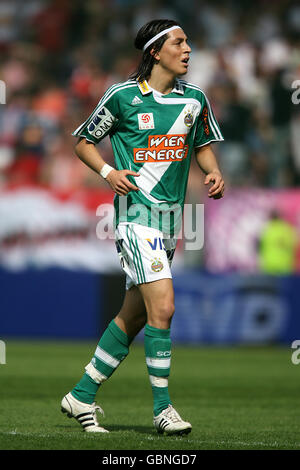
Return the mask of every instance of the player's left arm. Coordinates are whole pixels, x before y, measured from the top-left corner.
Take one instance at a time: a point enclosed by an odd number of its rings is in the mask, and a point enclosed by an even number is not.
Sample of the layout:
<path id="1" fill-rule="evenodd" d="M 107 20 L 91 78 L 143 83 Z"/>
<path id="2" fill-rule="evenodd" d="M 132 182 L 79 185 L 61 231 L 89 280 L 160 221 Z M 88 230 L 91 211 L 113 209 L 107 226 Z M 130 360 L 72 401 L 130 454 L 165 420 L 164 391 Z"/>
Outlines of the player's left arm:
<path id="1" fill-rule="evenodd" d="M 195 155 L 197 163 L 200 168 L 206 175 L 204 183 L 205 185 L 212 184 L 208 191 L 208 197 L 216 199 L 222 198 L 224 194 L 225 187 L 223 178 L 220 170 L 218 165 L 216 157 L 210 145 L 208 144 L 203 146 L 195 148 Z"/>

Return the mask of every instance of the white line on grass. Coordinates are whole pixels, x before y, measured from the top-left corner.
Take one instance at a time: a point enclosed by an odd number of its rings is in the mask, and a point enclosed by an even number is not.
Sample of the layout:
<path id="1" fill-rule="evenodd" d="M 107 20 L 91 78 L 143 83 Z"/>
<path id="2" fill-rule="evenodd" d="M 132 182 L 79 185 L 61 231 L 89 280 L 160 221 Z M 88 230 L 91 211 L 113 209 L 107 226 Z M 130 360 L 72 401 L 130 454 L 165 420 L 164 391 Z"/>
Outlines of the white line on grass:
<path id="1" fill-rule="evenodd" d="M 274 447 L 285 446 L 293 446 L 300 447 L 300 443 L 280 442 L 282 443 L 280 443 L 276 441 L 272 443 L 264 442 L 254 442 L 234 441 L 236 440 L 230 441 L 220 441 L 204 440 L 200 440 L 186 439 L 186 442 L 190 443 L 201 444 L 210 444 L 223 445 L 227 445 L 234 446 L 232 445 L 254 446 Z M 181 440 L 181 438 L 176 437 L 175 439 L 177 440 Z"/>
<path id="2" fill-rule="evenodd" d="M 74 439 L 75 438 L 86 438 L 95 437 L 94 434 L 90 433 L 83 433 L 79 434 L 71 432 L 53 432 L 50 434 L 39 433 L 31 432 L 21 432 L 14 430 L 13 431 L 3 432 L 1 430 L 0 434 L 7 435 L 17 436 L 42 438 L 46 438 L 61 437 Z"/>
<path id="3" fill-rule="evenodd" d="M 249 447 L 254 446 L 274 447 L 287 446 L 300 447 L 300 442 L 296 442 L 292 443 L 288 442 L 265 442 L 259 441 L 259 442 L 232 441 L 224 440 L 220 441 L 206 440 L 198 440 L 179 437 L 172 436 L 168 436 L 169 438 L 183 442 L 195 444 L 199 446 L 201 444 L 206 444 L 219 446 L 222 445 L 230 445 L 228 446 L 240 445 Z M 49 438 L 53 437 L 62 436 L 73 439 L 76 438 L 94 438 L 95 436 L 88 433 L 81 433 L 81 434 L 65 432 L 61 432 L 57 431 L 50 434 L 37 433 L 31 432 L 20 432 L 15 429 L 11 431 L 5 432 L 0 432 L 1 434 L 32 437 L 41 438 Z M 146 439 L 149 440 L 158 440 L 162 437 L 147 436 Z M 115 432 L 110 432 L 111 436 Z M 108 434 L 106 437 L 110 437 Z"/>

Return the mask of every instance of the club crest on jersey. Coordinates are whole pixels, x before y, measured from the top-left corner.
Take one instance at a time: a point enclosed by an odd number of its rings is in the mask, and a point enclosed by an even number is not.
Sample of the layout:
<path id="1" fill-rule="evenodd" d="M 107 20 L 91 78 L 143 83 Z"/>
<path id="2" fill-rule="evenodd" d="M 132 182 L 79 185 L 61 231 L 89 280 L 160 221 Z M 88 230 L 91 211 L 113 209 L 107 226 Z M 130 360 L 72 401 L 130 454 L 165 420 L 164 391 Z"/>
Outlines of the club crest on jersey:
<path id="1" fill-rule="evenodd" d="M 192 127 L 193 124 L 196 116 L 198 112 L 198 109 L 196 105 L 189 105 L 186 107 L 184 119 L 184 123 L 188 128 Z"/>
<path id="2" fill-rule="evenodd" d="M 143 130 L 154 129 L 154 122 L 153 113 L 141 113 L 143 114 L 138 114 L 138 118 L 139 130 Z"/>
<path id="3" fill-rule="evenodd" d="M 155 258 L 151 265 L 151 267 L 152 271 L 156 272 L 160 272 L 163 268 L 164 266 L 160 259 L 159 258 Z"/>
<path id="4" fill-rule="evenodd" d="M 169 134 L 165 135 L 152 135 L 148 137 L 148 148 L 134 148 L 134 162 L 138 163 L 142 163 L 147 162 L 152 163 L 165 161 L 169 162 L 176 161 L 181 161 L 186 158 L 188 154 L 189 146 L 185 144 L 186 134 Z"/>
<path id="5" fill-rule="evenodd" d="M 193 114 L 191 113 L 187 113 L 184 118 L 184 123 L 188 128 L 192 126 L 193 124 Z"/>

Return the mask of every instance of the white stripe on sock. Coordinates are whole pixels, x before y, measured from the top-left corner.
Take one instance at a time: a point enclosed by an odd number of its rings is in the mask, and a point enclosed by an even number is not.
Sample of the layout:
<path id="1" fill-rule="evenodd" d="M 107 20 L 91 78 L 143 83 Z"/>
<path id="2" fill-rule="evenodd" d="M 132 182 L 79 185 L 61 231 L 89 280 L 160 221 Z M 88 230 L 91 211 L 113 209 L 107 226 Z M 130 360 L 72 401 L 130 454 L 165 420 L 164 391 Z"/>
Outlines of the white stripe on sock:
<path id="1" fill-rule="evenodd" d="M 98 346 L 97 347 L 94 355 L 99 359 L 111 367 L 116 368 L 120 363 L 120 361 L 119 361 L 110 355 L 108 353 Z"/>
<path id="2" fill-rule="evenodd" d="M 170 368 L 171 360 L 171 358 L 154 358 L 146 357 L 146 365 L 153 368 L 164 369 Z"/>

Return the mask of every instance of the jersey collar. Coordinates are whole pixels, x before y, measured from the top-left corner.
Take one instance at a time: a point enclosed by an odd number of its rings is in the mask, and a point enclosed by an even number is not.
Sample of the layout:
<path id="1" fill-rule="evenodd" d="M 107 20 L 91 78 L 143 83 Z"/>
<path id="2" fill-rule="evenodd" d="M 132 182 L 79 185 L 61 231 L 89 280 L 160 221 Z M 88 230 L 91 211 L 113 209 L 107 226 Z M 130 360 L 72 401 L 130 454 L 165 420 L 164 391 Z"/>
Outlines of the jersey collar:
<path id="1" fill-rule="evenodd" d="M 152 89 L 148 84 L 147 80 L 142 81 L 144 82 L 137 81 L 138 86 L 142 94 L 142 95 L 146 95 L 152 93 Z M 184 93 L 183 87 L 182 86 L 179 80 L 176 77 L 174 87 L 172 91 L 172 93 L 175 93 L 183 95 Z"/>

